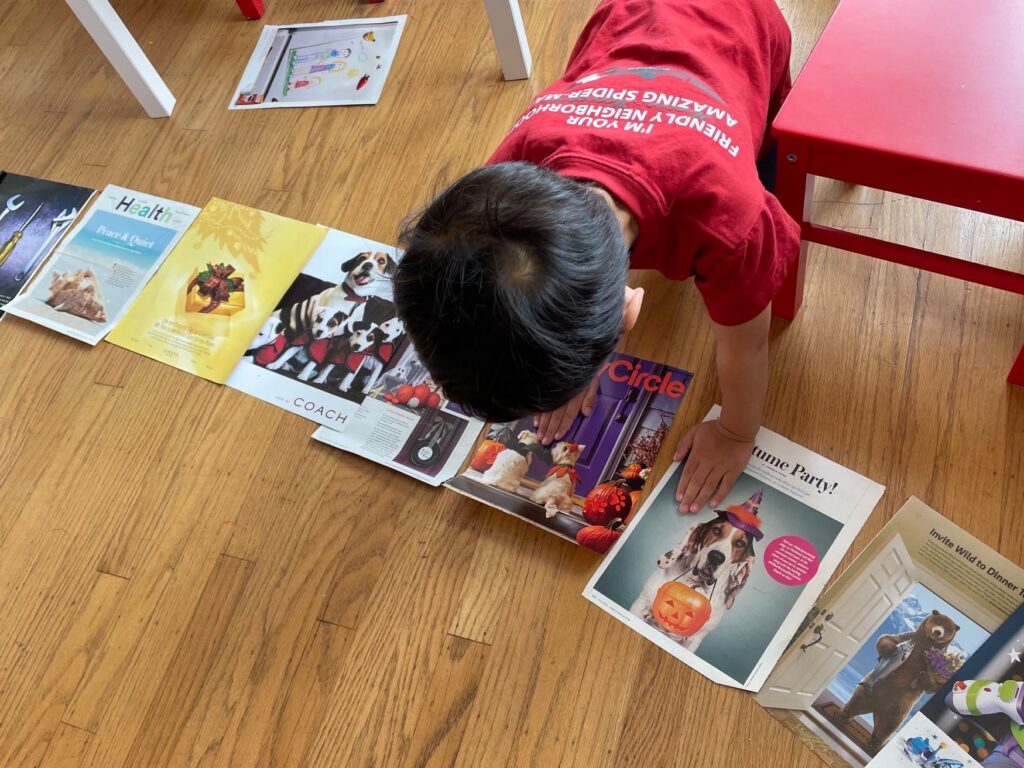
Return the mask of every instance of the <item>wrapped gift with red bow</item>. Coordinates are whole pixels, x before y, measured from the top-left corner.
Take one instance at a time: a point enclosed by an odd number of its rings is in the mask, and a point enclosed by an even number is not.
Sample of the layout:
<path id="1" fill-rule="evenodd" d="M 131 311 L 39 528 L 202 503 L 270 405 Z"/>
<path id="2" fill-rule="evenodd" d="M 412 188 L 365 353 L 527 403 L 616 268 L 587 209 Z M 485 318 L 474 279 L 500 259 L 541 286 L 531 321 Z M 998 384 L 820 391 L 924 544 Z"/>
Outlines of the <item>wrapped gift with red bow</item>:
<path id="1" fill-rule="evenodd" d="M 188 285 L 185 306 L 186 312 L 198 312 L 203 314 L 232 315 L 245 308 L 244 291 L 244 279 L 242 275 L 236 274 L 233 265 L 207 263 L 206 269 L 194 271 Z"/>

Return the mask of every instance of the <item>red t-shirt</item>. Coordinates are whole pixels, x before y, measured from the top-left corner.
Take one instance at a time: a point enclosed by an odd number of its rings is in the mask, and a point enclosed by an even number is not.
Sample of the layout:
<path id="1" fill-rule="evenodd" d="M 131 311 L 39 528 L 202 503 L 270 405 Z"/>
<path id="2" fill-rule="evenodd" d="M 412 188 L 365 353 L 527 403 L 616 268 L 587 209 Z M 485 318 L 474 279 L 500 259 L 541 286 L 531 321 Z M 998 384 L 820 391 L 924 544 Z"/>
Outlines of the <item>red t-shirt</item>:
<path id="1" fill-rule="evenodd" d="M 694 277 L 713 321 L 732 326 L 752 319 L 770 304 L 799 251 L 799 227 L 758 179 L 756 161 L 771 121 L 789 90 L 790 32 L 773 0 L 604 0 L 580 35 L 563 77 L 534 99 L 488 162 L 529 161 L 567 176 L 598 183 L 625 204 L 637 219 L 640 231 L 632 253 L 632 267 L 657 269 L 672 280 Z"/>

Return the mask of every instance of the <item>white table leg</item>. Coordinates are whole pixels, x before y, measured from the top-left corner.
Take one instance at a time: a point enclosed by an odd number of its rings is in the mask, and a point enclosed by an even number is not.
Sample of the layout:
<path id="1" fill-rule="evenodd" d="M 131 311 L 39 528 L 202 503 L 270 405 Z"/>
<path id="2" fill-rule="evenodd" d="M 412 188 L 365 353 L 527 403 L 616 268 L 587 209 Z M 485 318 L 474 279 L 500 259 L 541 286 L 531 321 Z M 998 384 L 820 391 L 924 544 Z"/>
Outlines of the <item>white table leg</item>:
<path id="1" fill-rule="evenodd" d="M 64 0 L 150 117 L 169 117 L 175 104 L 175 98 L 131 34 L 107 0 Z"/>
<path id="2" fill-rule="evenodd" d="M 484 0 L 501 67 L 506 80 L 527 79 L 530 75 L 532 62 L 526 35 L 519 7 L 518 0 Z"/>

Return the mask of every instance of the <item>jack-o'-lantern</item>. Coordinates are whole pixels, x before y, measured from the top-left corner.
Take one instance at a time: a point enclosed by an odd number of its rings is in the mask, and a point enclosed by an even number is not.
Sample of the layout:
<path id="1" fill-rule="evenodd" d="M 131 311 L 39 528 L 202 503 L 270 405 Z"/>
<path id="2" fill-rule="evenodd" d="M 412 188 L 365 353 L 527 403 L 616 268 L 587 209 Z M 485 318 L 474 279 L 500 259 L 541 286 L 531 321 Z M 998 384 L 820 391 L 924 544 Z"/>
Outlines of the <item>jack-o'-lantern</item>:
<path id="1" fill-rule="evenodd" d="M 652 604 L 652 615 L 664 629 L 679 636 L 688 637 L 699 631 L 707 621 L 711 614 L 711 605 L 707 598 L 687 585 L 677 581 L 668 581 L 660 587 Z"/>
<path id="2" fill-rule="evenodd" d="M 632 505 L 632 501 L 628 490 L 621 482 L 607 482 L 596 485 L 585 498 L 583 506 L 583 517 L 589 524 L 605 526 L 618 517 L 624 519 L 629 515 Z"/>

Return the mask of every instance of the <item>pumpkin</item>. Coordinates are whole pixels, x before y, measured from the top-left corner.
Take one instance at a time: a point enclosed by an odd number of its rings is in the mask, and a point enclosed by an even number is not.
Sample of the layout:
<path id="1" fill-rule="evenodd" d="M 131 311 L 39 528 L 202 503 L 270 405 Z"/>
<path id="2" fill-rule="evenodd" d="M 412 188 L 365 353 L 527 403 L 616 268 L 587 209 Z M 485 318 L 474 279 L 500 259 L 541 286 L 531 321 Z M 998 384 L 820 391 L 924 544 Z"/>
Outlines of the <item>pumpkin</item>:
<path id="1" fill-rule="evenodd" d="M 410 384 L 403 384 L 396 390 L 395 395 L 397 403 L 402 404 L 409 402 L 413 395 L 414 389 Z"/>
<path id="2" fill-rule="evenodd" d="M 585 520 L 593 525 L 607 526 L 614 518 L 626 518 L 629 514 L 632 507 L 632 502 L 628 491 L 620 482 L 606 482 L 595 486 L 585 498 L 583 506 L 583 516 Z"/>
<path id="3" fill-rule="evenodd" d="M 507 448 L 506 446 L 497 440 L 485 439 L 476 452 L 472 460 L 470 465 L 472 469 L 478 472 L 484 472 L 492 466 L 498 454 Z"/>
<path id="4" fill-rule="evenodd" d="M 651 611 L 653 616 L 662 627 L 669 632 L 684 637 L 692 636 L 704 626 L 711 614 L 711 605 L 707 598 L 687 585 L 677 581 L 668 581 L 660 587 L 653 602 Z"/>
<path id="5" fill-rule="evenodd" d="M 441 397 L 438 392 L 434 391 L 435 392 L 430 392 L 427 398 L 426 403 L 427 407 L 435 408 L 439 407 L 441 401 Z"/>
<path id="6" fill-rule="evenodd" d="M 601 554 L 606 553 L 620 536 L 622 532 L 621 528 L 614 529 L 600 525 L 592 525 L 578 529 L 576 536 L 577 543 L 581 546 Z"/>

